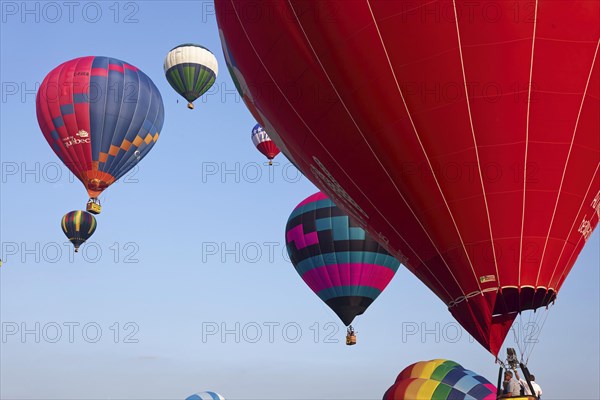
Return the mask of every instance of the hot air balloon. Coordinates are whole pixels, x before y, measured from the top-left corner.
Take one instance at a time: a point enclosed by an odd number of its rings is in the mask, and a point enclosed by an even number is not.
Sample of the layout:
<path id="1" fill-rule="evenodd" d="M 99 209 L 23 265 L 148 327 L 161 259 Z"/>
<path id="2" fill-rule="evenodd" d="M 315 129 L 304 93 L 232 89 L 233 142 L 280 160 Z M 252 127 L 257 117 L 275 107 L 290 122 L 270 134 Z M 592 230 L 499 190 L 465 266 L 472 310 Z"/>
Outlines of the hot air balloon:
<path id="1" fill-rule="evenodd" d="M 494 19 L 481 10 L 470 12 L 468 0 L 428 2 L 371 2 L 278 0 L 259 4 L 249 0 L 216 0 L 216 11 L 224 52 L 237 82 L 244 82 L 244 102 L 277 145 L 306 176 L 389 250 L 445 303 L 456 320 L 484 347 L 496 356 L 515 318 L 526 310 L 544 309 L 552 304 L 600 216 L 600 97 L 599 49 L 600 3 L 585 1 L 496 2 Z M 253 18 L 245 11 L 250 6 L 260 18 Z"/>
<path id="2" fill-rule="evenodd" d="M 461 399 L 478 400 L 496 400 L 496 387 L 483 377 L 469 370 L 464 369 L 461 365 L 453 361 L 440 359 L 434 360 L 417 362 L 405 368 L 398 376 L 395 383 L 384 393 L 383 400 L 443 400 L 450 399 L 457 400 Z"/>
<path id="3" fill-rule="evenodd" d="M 211 51 L 200 45 L 188 43 L 180 45 L 172 49 L 167 55 L 164 62 L 164 71 L 169 84 L 183 97 L 188 101 L 188 109 L 194 109 L 193 102 L 208 90 L 215 82 L 218 72 L 218 65 L 217 60 Z"/>
<path id="4" fill-rule="evenodd" d="M 305 199 L 291 213 L 286 226 L 286 246 L 290 259 L 298 273 L 313 292 L 335 312 L 345 325 L 350 325 L 355 317 L 362 314 L 381 293 L 393 277 L 399 266 L 399 261 L 392 256 L 339 208 L 324 193 L 318 192 Z"/>
<path id="5" fill-rule="evenodd" d="M 69 240 L 74 246 L 76 252 L 78 252 L 79 247 L 88 239 L 92 236 L 96 229 L 96 218 L 91 214 L 84 211 L 71 211 L 64 215 L 61 222 L 61 226 L 64 233 Z"/>
<path id="6" fill-rule="evenodd" d="M 85 186 L 89 195 L 88 212 L 100 213 L 99 194 L 125 174 L 147 155 L 157 140 L 164 121 L 164 109 L 161 95 L 151 79 L 135 66 L 113 58 L 89 56 L 70 60 L 57 67 L 46 76 L 37 93 L 36 106 L 38 123 L 46 139 L 59 158 Z"/>
<path id="7" fill-rule="evenodd" d="M 198 393 L 190 396 L 185 399 L 187 400 L 225 400 L 225 398 L 219 394 L 218 394 L 214 392 L 207 391 L 207 392 Z"/>
<path id="8" fill-rule="evenodd" d="M 252 130 L 252 134 L 251 138 L 253 143 L 260 152 L 267 157 L 269 161 L 269 165 L 272 165 L 272 161 L 274 157 L 278 155 L 280 151 L 275 144 L 269 137 L 263 128 L 257 123 Z"/>

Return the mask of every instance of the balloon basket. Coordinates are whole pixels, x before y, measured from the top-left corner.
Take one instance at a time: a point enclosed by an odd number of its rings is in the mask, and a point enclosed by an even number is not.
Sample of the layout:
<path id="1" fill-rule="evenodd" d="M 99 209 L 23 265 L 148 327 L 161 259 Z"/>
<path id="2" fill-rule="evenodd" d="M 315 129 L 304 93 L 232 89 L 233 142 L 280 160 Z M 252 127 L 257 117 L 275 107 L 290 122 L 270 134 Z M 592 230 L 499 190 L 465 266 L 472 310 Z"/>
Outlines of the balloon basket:
<path id="1" fill-rule="evenodd" d="M 356 344 L 356 335 L 347 335 L 346 338 L 346 345 L 351 346 Z"/>
<path id="2" fill-rule="evenodd" d="M 194 109 L 194 105 L 192 103 L 188 103 L 187 107 L 190 109 Z"/>
<path id="3" fill-rule="evenodd" d="M 91 203 L 87 203 L 86 207 L 86 211 L 96 215 L 101 213 L 101 207 L 99 204 L 90 202 Z"/>

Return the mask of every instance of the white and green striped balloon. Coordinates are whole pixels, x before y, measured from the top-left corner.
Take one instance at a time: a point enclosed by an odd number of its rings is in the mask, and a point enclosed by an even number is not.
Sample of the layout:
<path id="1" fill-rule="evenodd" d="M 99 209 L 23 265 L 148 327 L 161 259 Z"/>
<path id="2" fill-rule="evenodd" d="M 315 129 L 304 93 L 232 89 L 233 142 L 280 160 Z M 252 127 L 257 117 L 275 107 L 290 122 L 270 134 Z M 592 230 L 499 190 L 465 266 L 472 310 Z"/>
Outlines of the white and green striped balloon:
<path id="1" fill-rule="evenodd" d="M 195 108 L 192 103 L 209 89 L 215 82 L 218 72 L 218 63 L 216 58 L 212 52 L 204 47 L 196 44 L 183 44 L 174 48 L 167 54 L 164 64 L 164 69 L 167 80 L 172 87 L 189 102 L 187 106 L 191 109 Z"/>

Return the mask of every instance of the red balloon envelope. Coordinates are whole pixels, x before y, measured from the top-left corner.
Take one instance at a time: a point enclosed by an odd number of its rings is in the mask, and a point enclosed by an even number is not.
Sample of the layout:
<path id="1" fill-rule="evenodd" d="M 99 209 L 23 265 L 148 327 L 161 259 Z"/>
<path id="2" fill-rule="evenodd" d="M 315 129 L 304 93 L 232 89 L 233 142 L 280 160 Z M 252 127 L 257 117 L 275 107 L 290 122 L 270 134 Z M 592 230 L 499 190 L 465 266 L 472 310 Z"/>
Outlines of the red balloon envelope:
<path id="1" fill-rule="evenodd" d="M 598 48 L 600 33 L 600 2 L 588 1 L 407 1 L 290 1 L 216 0 L 217 16 L 226 59 L 249 109 L 279 147 L 303 173 L 383 244 L 447 304 L 454 317 L 485 347 L 496 355 L 515 317 L 520 311 L 546 306 L 552 302 L 599 218 L 600 100 Z"/>

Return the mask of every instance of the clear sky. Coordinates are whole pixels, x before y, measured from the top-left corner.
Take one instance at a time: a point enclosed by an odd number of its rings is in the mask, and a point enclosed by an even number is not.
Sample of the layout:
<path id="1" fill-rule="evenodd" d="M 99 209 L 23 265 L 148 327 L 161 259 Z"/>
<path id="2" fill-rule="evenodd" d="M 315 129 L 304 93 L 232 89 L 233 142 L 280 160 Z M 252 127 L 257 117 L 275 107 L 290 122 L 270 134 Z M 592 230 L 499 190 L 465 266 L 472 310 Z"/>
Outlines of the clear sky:
<path id="1" fill-rule="evenodd" d="M 317 190 L 280 154 L 270 169 L 249 140 L 254 121 L 239 97 L 226 68 L 211 1 L 67 2 L 38 2 L 2 1 L 1 48 L 1 236 L 3 265 L 0 269 L 2 338 L 0 356 L 0 398 L 9 399 L 183 399 L 192 393 L 212 389 L 231 399 L 379 399 L 404 367 L 419 360 L 448 357 L 496 382 L 497 370 L 493 357 L 461 330 L 442 302 L 402 266 L 388 288 L 356 323 L 359 346 L 345 347 L 342 322 L 303 283 L 284 253 L 284 228 L 289 214 L 298 202 Z M 35 102 L 36 86 L 52 68 L 67 60 L 86 55 L 112 56 L 138 66 L 153 80 L 163 95 L 166 117 L 161 137 L 152 151 L 132 173 L 106 191 L 96 233 L 77 255 L 73 255 L 59 226 L 63 213 L 84 207 L 87 198 L 84 188 L 61 164 L 44 139 L 36 121 Z M 547 399 L 600 399 L 599 296 L 599 233 L 592 234 L 550 312 L 529 364 Z M 186 42 L 198 42 L 215 52 L 221 70 L 214 88 L 190 111 L 164 78 L 162 63 L 169 49 Z"/>

